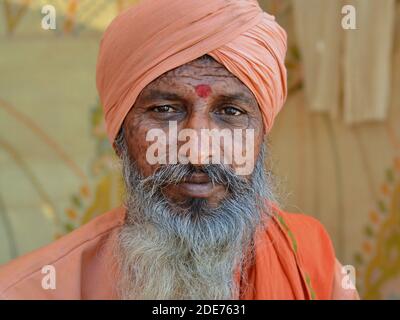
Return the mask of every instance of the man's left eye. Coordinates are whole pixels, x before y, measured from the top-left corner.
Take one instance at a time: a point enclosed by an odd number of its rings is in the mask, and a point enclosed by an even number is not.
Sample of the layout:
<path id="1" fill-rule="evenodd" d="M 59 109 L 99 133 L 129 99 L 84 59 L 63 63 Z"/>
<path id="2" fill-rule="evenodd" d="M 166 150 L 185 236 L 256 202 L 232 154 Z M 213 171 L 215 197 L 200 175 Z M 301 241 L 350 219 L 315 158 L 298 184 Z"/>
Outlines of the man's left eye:
<path id="1" fill-rule="evenodd" d="M 218 112 L 221 114 L 231 116 L 239 116 L 243 114 L 244 112 L 234 107 L 224 107 Z"/>

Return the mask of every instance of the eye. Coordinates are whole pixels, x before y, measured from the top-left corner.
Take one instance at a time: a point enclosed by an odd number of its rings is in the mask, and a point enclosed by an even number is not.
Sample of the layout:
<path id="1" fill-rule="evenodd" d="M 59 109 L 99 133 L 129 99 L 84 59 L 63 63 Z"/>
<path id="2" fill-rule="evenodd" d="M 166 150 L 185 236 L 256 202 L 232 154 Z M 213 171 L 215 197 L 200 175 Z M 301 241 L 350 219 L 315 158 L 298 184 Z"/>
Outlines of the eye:
<path id="1" fill-rule="evenodd" d="M 245 113 L 237 108 L 230 106 L 228 106 L 223 108 L 217 113 L 230 116 L 239 116 Z"/>
<path id="2" fill-rule="evenodd" d="M 151 110 L 157 113 L 171 113 L 176 112 L 176 109 L 173 107 L 169 105 L 160 105 L 162 106 L 157 106 L 152 108 Z"/>

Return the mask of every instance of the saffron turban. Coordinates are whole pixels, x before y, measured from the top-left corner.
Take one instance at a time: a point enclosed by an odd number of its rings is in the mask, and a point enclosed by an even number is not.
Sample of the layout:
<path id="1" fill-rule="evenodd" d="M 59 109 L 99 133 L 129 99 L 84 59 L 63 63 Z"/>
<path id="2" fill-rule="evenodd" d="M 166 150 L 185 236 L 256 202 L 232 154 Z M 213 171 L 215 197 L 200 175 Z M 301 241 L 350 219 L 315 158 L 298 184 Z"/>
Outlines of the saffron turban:
<path id="1" fill-rule="evenodd" d="M 134 104 L 141 91 L 151 82 L 166 72 L 207 54 L 211 56 L 245 84 L 254 94 L 262 113 L 265 132 L 269 132 L 276 116 L 281 109 L 287 96 L 286 69 L 284 63 L 287 48 L 286 33 L 278 24 L 273 17 L 262 10 L 256 0 L 142 0 L 138 5 L 134 6 L 117 16 L 106 30 L 101 41 L 97 65 L 96 84 L 104 110 L 107 134 L 111 143 L 113 143 L 127 114 Z"/>

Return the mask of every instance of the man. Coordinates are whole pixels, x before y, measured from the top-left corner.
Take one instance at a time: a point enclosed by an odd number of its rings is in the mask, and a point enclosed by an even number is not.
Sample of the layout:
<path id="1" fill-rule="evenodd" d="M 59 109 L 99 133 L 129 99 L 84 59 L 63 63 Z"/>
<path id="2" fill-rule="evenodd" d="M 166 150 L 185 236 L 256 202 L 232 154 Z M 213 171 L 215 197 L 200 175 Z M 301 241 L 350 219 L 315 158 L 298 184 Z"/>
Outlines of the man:
<path id="1" fill-rule="evenodd" d="M 336 260 L 331 242 L 324 228 L 315 219 L 299 214 L 288 214 L 280 210 L 275 199 L 271 176 L 264 168 L 267 147 L 265 141 L 274 121 L 286 98 L 286 73 L 284 62 L 286 47 L 286 35 L 272 17 L 262 11 L 255 0 L 145 0 L 116 18 L 107 30 L 102 40 L 97 69 L 97 85 L 104 108 L 108 136 L 122 162 L 127 195 L 125 205 L 101 216 L 49 246 L 14 261 L 0 269 L 0 297 L 7 299 L 308 299 L 357 299 L 357 292 L 343 285 L 341 264 Z M 44 266 L 54 273 L 54 279 L 49 279 L 42 272 Z"/>

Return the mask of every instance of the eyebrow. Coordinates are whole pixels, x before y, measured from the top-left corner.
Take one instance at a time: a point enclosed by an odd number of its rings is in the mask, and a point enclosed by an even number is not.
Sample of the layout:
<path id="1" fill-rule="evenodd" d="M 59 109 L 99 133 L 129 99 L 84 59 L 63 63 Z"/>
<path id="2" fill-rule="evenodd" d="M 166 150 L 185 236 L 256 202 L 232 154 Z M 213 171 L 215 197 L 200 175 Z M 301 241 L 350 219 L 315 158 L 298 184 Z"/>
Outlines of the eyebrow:
<path id="1" fill-rule="evenodd" d="M 179 100 L 179 101 L 183 100 L 182 96 L 178 95 L 178 94 L 166 91 L 163 91 L 155 89 L 151 89 L 143 98 L 143 100 L 147 101 L 152 99 L 169 100 Z"/>
<path id="2" fill-rule="evenodd" d="M 145 95 L 141 98 L 145 101 L 148 101 L 153 99 L 168 100 L 175 101 L 179 101 L 186 100 L 180 95 L 172 92 L 159 90 L 157 89 L 152 89 Z M 224 101 L 239 101 L 245 104 L 251 104 L 255 101 L 248 96 L 242 93 L 238 92 L 239 93 L 227 94 L 218 95 L 217 100 Z"/>
<path id="3" fill-rule="evenodd" d="M 253 99 L 242 93 L 235 93 L 233 94 L 227 94 L 221 95 L 220 94 L 219 99 L 223 100 L 238 101 L 239 101 L 246 104 L 251 104 L 253 101 Z"/>

